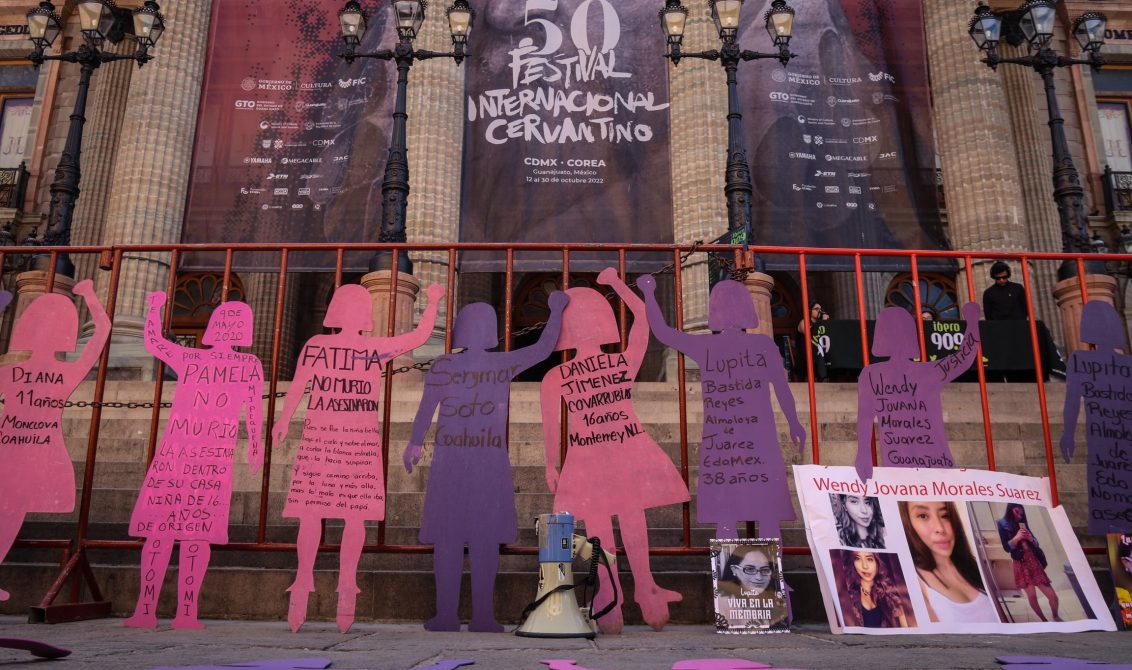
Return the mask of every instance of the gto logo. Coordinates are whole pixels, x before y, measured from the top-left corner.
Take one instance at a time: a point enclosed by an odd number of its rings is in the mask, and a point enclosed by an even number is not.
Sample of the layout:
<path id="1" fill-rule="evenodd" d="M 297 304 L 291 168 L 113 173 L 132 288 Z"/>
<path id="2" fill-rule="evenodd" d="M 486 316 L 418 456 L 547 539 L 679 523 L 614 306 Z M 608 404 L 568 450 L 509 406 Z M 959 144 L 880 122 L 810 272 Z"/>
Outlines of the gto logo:
<path id="1" fill-rule="evenodd" d="M 789 102 L 789 95 L 783 92 L 778 92 L 777 91 L 769 93 L 769 98 L 774 101 L 783 102 Z"/>
<path id="2" fill-rule="evenodd" d="M 240 109 L 255 109 L 256 105 L 256 100 L 235 100 L 235 108 Z"/>

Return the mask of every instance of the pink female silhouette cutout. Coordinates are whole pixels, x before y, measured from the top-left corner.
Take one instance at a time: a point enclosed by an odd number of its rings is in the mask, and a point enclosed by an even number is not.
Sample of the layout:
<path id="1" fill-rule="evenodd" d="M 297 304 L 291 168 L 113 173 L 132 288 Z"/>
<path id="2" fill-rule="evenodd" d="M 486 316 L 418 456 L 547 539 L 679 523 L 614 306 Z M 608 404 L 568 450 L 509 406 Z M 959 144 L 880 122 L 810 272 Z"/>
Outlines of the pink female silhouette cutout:
<path id="1" fill-rule="evenodd" d="M 637 281 L 645 299 L 652 334 L 662 343 L 690 356 L 701 367 L 704 420 L 697 495 L 697 519 L 702 523 L 715 523 L 717 539 L 737 538 L 738 521 L 757 520 L 760 537 L 781 537 L 780 522 L 796 519 L 784 461 L 780 450 L 770 392 L 772 387 L 790 427 L 791 438 L 801 453 L 807 433 L 797 417 L 795 402 L 789 388 L 781 355 L 770 336 L 744 332 L 758 326 L 758 316 L 747 288 L 735 280 L 720 281 L 710 293 L 709 326 L 715 335 L 691 335 L 668 327 L 655 296 L 656 280 L 647 274 Z"/>
<path id="2" fill-rule="evenodd" d="M 424 625 L 431 631 L 458 631 L 460 624 L 457 613 L 465 543 L 470 554 L 473 615 L 468 630 L 476 632 L 503 632 L 493 613 L 494 587 L 499 564 L 499 545 L 516 541 L 519 533 L 507 445 L 510 383 L 519 373 L 544 360 L 552 351 L 559 335 L 567 295 L 556 291 L 547 300 L 552 313 L 537 344 L 512 352 L 489 352 L 498 345 L 495 308 L 485 303 L 473 303 L 460 310 L 453 329 L 453 346 L 466 351 L 435 358 L 425 381 L 424 391 L 403 460 L 408 473 L 421 457 L 425 436 L 439 407 L 434 453 L 427 485 L 419 539 L 434 546 L 434 572 L 437 614 Z"/>
<path id="3" fill-rule="evenodd" d="M 1059 447 L 1067 464 L 1076 449 L 1075 436 L 1081 404 L 1084 399 L 1088 457 L 1087 480 L 1089 495 L 1089 518 L 1087 527 L 1090 534 L 1122 533 L 1132 532 L 1132 525 L 1127 498 L 1132 488 L 1132 419 L 1127 408 L 1132 407 L 1132 359 L 1119 315 L 1110 304 L 1091 300 L 1082 309 L 1080 333 L 1082 341 L 1093 346 L 1093 350 L 1079 350 L 1071 353 L 1067 366 L 1066 397 L 1063 412 L 1064 425 Z"/>
<path id="4" fill-rule="evenodd" d="M 313 571 L 325 518 L 345 520 L 339 554 L 337 625 L 343 634 L 353 625 L 358 588 L 356 574 L 365 540 L 365 521 L 385 519 L 385 491 L 378 405 L 383 388 L 384 369 L 387 362 L 424 344 L 431 334 L 444 290 L 439 284 L 428 287 L 428 304 L 415 330 L 392 338 L 364 335 L 374 328 L 371 296 L 361 285 L 344 284 L 334 292 L 323 323 L 326 328 L 340 329 L 338 333 L 311 337 L 301 351 L 296 372 L 273 430 L 275 444 L 281 444 L 289 431 L 291 418 L 309 386 L 310 396 L 283 517 L 299 518 L 297 576 L 290 588 L 288 623 L 296 633 L 305 621 L 310 593 L 315 589 Z"/>
<path id="5" fill-rule="evenodd" d="M 63 295 L 48 293 L 34 299 L 13 326 L 9 351 L 31 351 L 29 359 L 0 366 L 0 395 L 3 399 L 3 416 L 0 420 L 0 529 L 0 563 L 7 556 L 27 514 L 34 512 L 67 513 L 73 511 L 76 491 L 74 468 L 66 447 L 61 425 L 64 404 L 97 361 L 109 335 L 111 324 L 88 279 L 74 285 L 73 293 L 85 299 L 95 324 L 95 332 L 77 359 L 70 362 L 57 360 L 56 353 L 76 351 L 79 315 L 74 303 Z M 11 293 L 0 291 L 0 312 L 11 300 Z M 9 599 L 8 592 L 0 588 L 0 602 Z"/>
<path id="6" fill-rule="evenodd" d="M 569 512 L 585 524 L 587 535 L 599 537 L 605 547 L 614 547 L 612 516 L 618 517 L 623 544 L 634 579 L 635 597 L 646 623 L 660 631 L 669 619 L 668 603 L 682 600 L 681 594 L 658 587 L 649 567 L 649 546 L 645 509 L 689 501 L 688 489 L 669 458 L 654 442 L 635 415 L 631 399 L 634 380 L 644 358 L 650 335 L 644 304 L 624 283 L 613 268 L 607 268 L 598 276 L 598 282 L 612 287 L 634 315 L 625 353 L 603 353 L 602 345 L 621 341 L 611 306 L 599 292 L 588 288 L 571 288 L 556 350 L 576 349 L 575 358 L 550 370 L 541 382 L 541 402 L 548 488 L 556 494 L 553 509 L 557 512 Z M 567 453 L 560 475 L 557 466 L 560 442 L 560 407 L 564 400 L 567 408 Z M 603 632 L 618 633 L 624 625 L 620 604 L 598 622 Z M 613 585 L 599 570 L 600 586 L 594 600 L 595 609 L 604 608 L 613 598 Z"/>
<path id="7" fill-rule="evenodd" d="M 263 464 L 262 431 L 262 398 L 264 377 L 260 361 L 252 354 L 235 351 L 232 347 L 252 345 L 253 316 L 249 305 L 236 301 L 223 302 L 214 310 L 200 342 L 209 348 L 190 348 L 172 342 L 162 334 L 161 311 L 166 301 L 165 292 L 149 292 L 144 341 L 147 350 L 177 375 L 178 381 L 162 440 L 150 464 L 129 523 L 130 536 L 146 538 L 141 554 L 139 595 L 133 615 L 123 622 L 127 627 L 154 628 L 157 623 L 157 603 L 175 542 L 180 542 L 177 603 L 173 629 L 202 629 L 198 617 L 199 595 L 210 559 L 212 544 L 226 544 L 239 430 L 243 412 L 248 444 L 247 461 L 254 475 Z"/>
<path id="8" fill-rule="evenodd" d="M 872 475 L 872 435 L 875 421 L 878 457 L 881 465 L 895 467 L 949 468 L 955 465 L 948 444 L 943 415 L 941 394 L 944 386 L 965 372 L 975 360 L 978 354 L 980 309 L 976 303 L 968 302 L 961 309 L 966 325 L 962 344 L 957 352 L 935 361 L 921 362 L 913 360 L 920 357 L 916 320 L 904 308 L 892 307 L 883 309 L 877 317 L 872 352 L 874 356 L 889 357 L 887 361 L 866 365 L 858 378 L 858 416 L 857 425 L 858 447 L 856 468 L 862 480 L 867 481 Z"/>

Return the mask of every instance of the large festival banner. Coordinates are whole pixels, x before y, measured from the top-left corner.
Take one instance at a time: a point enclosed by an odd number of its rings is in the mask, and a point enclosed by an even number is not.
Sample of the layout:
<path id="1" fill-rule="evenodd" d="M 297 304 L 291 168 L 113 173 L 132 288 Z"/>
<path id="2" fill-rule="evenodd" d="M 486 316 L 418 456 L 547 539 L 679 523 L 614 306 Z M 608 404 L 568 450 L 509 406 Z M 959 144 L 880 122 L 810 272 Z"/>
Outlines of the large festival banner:
<path id="1" fill-rule="evenodd" d="M 668 61 L 660 57 L 664 46 L 655 3 L 606 0 L 495 0 L 479 3 L 466 74 L 466 115 L 460 239 L 464 242 L 672 243 L 673 239 L 671 169 L 669 147 Z M 469 253 L 462 259 L 462 270 L 482 271 L 500 269 L 501 258 Z M 518 256 L 517 265 L 529 269 L 540 267 L 539 256 L 527 252 Z M 541 256 L 547 267 L 559 267 L 560 255 Z M 573 269 L 588 265 L 583 259 L 572 259 Z M 592 261 L 594 271 L 609 263 Z"/>
<path id="2" fill-rule="evenodd" d="M 921 3 L 895 0 L 831 0 L 827 2 L 795 3 L 796 15 L 791 51 L 798 55 L 785 67 L 768 60 L 742 65 L 739 80 L 746 143 L 754 187 L 752 244 L 852 248 L 947 249 L 939 218 L 923 18 Z M 770 0 L 745 6 L 740 41 L 742 48 L 765 52 L 772 50 L 762 19 Z M 810 270 L 852 269 L 852 259 L 822 256 L 807 260 Z M 865 258 L 870 269 L 899 269 L 899 259 Z M 771 269 L 794 269 L 793 260 L 766 258 Z"/>
<path id="3" fill-rule="evenodd" d="M 256 0 L 216 0 L 213 4 L 208 58 L 201 100 L 188 201 L 182 241 L 217 243 L 240 242 L 363 242 L 375 240 L 380 223 L 381 183 L 388 151 L 396 72 L 389 62 L 360 58 L 350 65 L 336 56 L 343 50 L 337 14 L 342 0 L 309 0 L 268 11 Z M 357 51 L 367 53 L 392 46 L 397 39 L 388 2 L 369 15 L 369 29 Z M 303 252 L 289 257 L 290 269 L 307 270 L 334 268 L 334 253 Z M 278 253 L 237 253 L 234 262 L 240 268 L 278 267 Z M 186 264 L 198 267 L 223 266 L 224 254 L 191 254 Z M 364 269 L 369 253 L 346 254 L 347 269 Z"/>
<path id="4" fill-rule="evenodd" d="M 794 466 L 795 481 L 829 621 L 834 632 L 870 634 L 1072 632 L 1092 630 L 1115 630 L 1115 625 L 1063 507 L 1052 505 L 1048 479 L 977 470 L 941 469 L 875 468 L 871 479 L 864 483 L 852 467 Z"/>

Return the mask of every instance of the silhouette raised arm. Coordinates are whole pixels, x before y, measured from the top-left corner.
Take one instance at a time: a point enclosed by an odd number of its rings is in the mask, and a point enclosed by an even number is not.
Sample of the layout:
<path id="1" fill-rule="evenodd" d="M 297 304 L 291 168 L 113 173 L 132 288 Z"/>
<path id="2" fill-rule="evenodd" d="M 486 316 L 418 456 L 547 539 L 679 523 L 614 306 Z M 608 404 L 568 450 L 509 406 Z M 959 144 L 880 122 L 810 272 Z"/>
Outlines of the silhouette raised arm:
<path id="1" fill-rule="evenodd" d="M 391 338 L 386 338 L 389 349 L 381 354 L 385 360 L 390 360 L 413 350 L 425 344 L 431 335 L 437 319 L 439 302 L 445 294 L 445 288 L 438 284 L 433 284 L 427 289 L 428 303 L 416 328 L 408 333 Z"/>
<path id="2" fill-rule="evenodd" d="M 81 281 L 73 287 L 73 293 L 82 297 L 86 302 L 94 322 L 95 328 L 93 335 L 84 347 L 82 352 L 72 365 L 72 369 L 82 371 L 83 376 L 95 365 L 111 333 L 112 324 L 99 299 L 93 288 L 93 283 L 90 279 Z"/>
<path id="3" fill-rule="evenodd" d="M 978 346 L 980 339 L 980 329 L 979 322 L 980 314 L 978 305 L 974 302 L 968 302 L 962 308 L 962 315 L 966 323 L 963 342 L 958 351 L 932 363 L 941 374 L 944 383 L 949 383 L 968 370 L 978 354 Z"/>
<path id="4" fill-rule="evenodd" d="M 534 344 L 507 354 L 509 364 L 518 367 L 516 374 L 544 360 L 553 352 L 561 330 L 563 312 L 569 300 L 568 296 L 564 292 L 556 291 L 548 297 L 548 305 L 550 309 L 550 315 L 538 341 Z"/>
<path id="5" fill-rule="evenodd" d="M 629 333 L 625 354 L 635 373 L 643 361 L 644 355 L 648 345 L 649 333 L 648 320 L 644 302 L 623 282 L 614 268 L 607 268 L 598 275 L 597 283 L 610 286 L 624 302 L 634 317 L 632 326 Z"/>
<path id="6" fill-rule="evenodd" d="M 422 453 L 425 437 L 430 426 L 437 407 L 444 396 L 445 390 L 443 385 L 435 382 L 436 372 L 430 371 L 426 376 L 422 399 L 415 417 L 410 438 L 403 453 L 403 463 L 407 472 L 411 473 L 414 465 L 418 463 Z"/>
<path id="7" fill-rule="evenodd" d="M 148 293 L 147 298 L 149 307 L 146 320 L 144 342 L 145 348 L 155 357 L 174 370 L 179 372 L 181 363 L 184 359 L 183 354 L 187 348 L 173 342 L 164 336 L 163 329 L 161 311 L 166 302 L 167 298 L 165 291 L 157 291 Z"/>
<path id="8" fill-rule="evenodd" d="M 688 355 L 697 360 L 702 359 L 706 348 L 701 342 L 701 336 L 692 335 L 673 328 L 666 321 L 655 296 L 656 286 L 655 278 L 651 275 L 643 275 L 636 282 L 644 297 L 648 322 L 653 333 L 659 342 Z"/>

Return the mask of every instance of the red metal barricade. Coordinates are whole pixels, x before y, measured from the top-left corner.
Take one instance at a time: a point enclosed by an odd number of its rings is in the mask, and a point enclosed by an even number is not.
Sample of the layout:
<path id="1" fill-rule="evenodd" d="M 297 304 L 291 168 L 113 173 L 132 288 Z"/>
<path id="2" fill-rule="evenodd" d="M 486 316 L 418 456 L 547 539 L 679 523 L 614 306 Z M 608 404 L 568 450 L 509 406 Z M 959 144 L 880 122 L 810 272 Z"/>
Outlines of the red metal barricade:
<path id="1" fill-rule="evenodd" d="M 684 266 L 689 262 L 702 262 L 701 254 L 716 254 L 732 267 L 749 267 L 751 253 L 795 258 L 799 274 L 802 305 L 809 305 L 811 292 L 806 260 L 816 257 L 839 256 L 852 261 L 863 361 L 869 361 L 863 257 L 905 261 L 911 273 L 917 311 L 921 308 L 920 263 L 923 259 L 950 259 L 965 275 L 966 299 L 978 300 L 973 279 L 974 261 L 1009 260 L 1019 262 L 1031 315 L 1035 313 L 1030 265 L 1037 262 L 1076 261 L 1081 293 L 1087 301 L 1084 256 L 1066 254 L 912 251 L 775 247 L 753 247 L 747 252 L 725 245 L 687 245 L 527 244 L 285 245 L 251 244 L 213 245 L 127 245 L 111 247 L 0 247 L 0 267 L 8 259 L 34 253 L 48 255 L 47 291 L 55 284 L 54 264 L 59 253 L 98 255 L 100 270 L 110 273 L 105 307 L 112 320 L 117 306 L 124 258 L 134 254 L 168 254 L 170 268 L 166 285 L 169 295 L 175 290 L 177 268 L 187 252 L 224 252 L 222 295 L 226 295 L 240 254 L 267 251 L 278 255 L 276 308 L 274 313 L 270 380 L 265 427 L 266 452 L 260 491 L 258 528 L 255 542 L 235 542 L 217 549 L 248 551 L 295 551 L 295 544 L 267 541 L 268 501 L 272 462 L 272 429 L 278 388 L 284 311 L 291 253 L 317 251 L 335 253 L 334 287 L 341 285 L 346 253 L 391 249 L 395 268 L 399 253 L 436 252 L 448 255 L 446 283 L 450 302 L 455 294 L 458 253 L 492 251 L 504 258 L 505 289 L 503 298 L 504 348 L 509 351 L 513 344 L 513 283 L 517 253 L 533 251 L 561 253 L 561 287 L 569 287 L 572 256 L 604 254 L 625 279 L 628 262 L 639 253 L 668 254 L 673 261 L 663 272 L 672 274 L 675 297 L 675 328 L 684 328 Z M 80 583 L 86 581 L 94 601 L 102 601 L 88 557 L 89 549 L 140 548 L 142 541 L 91 539 L 89 529 L 111 344 L 102 353 L 95 381 L 75 536 L 19 540 L 18 546 L 61 549 L 64 567 L 39 608 L 42 620 L 65 620 L 106 614 L 108 606 L 81 602 Z M 1032 319 L 1029 326 L 1047 469 L 1055 505 L 1058 500 L 1058 484 L 1036 324 Z M 677 360 L 680 471 L 686 483 L 691 473 L 685 364 L 683 354 Z M 805 346 L 810 418 L 811 462 L 821 463 L 819 408 L 816 398 L 812 347 Z M 977 369 L 988 469 L 997 467 L 990 409 L 981 346 Z M 690 504 L 683 504 L 681 544 L 652 548 L 653 555 L 706 554 L 706 547 L 693 546 Z M 158 437 L 164 370 L 160 367 L 153 383 L 153 407 L 148 438 L 147 458 L 152 460 Z M 366 552 L 423 553 L 432 549 L 425 545 L 387 543 L 385 522 L 379 524 L 377 543 L 365 547 Z M 391 411 L 389 402 L 394 375 L 386 374 L 382 422 L 383 456 L 388 481 Z M 1127 254 L 1088 255 L 1087 259 L 1129 263 Z M 70 606 L 53 603 L 73 577 Z M 451 351 L 453 309 L 447 311 L 445 349 Z M 388 336 L 396 331 L 395 301 L 390 299 L 388 314 Z M 507 546 L 503 553 L 534 554 L 534 546 Z M 624 346 L 627 314 L 624 303 L 618 312 Z M 786 546 L 786 554 L 807 554 L 806 546 Z M 809 319 L 803 318 L 804 341 L 809 342 L 812 336 Z M 165 324 L 169 323 L 173 308 L 172 299 L 165 305 Z M 920 329 L 921 356 L 926 356 L 924 336 Z M 337 546 L 324 544 L 320 550 L 335 551 Z M 396 281 L 390 288 L 391 297 L 397 293 Z M 1095 554 L 1103 549 L 1091 546 L 1087 551 Z M 876 462 L 875 437 L 872 458 Z"/>

